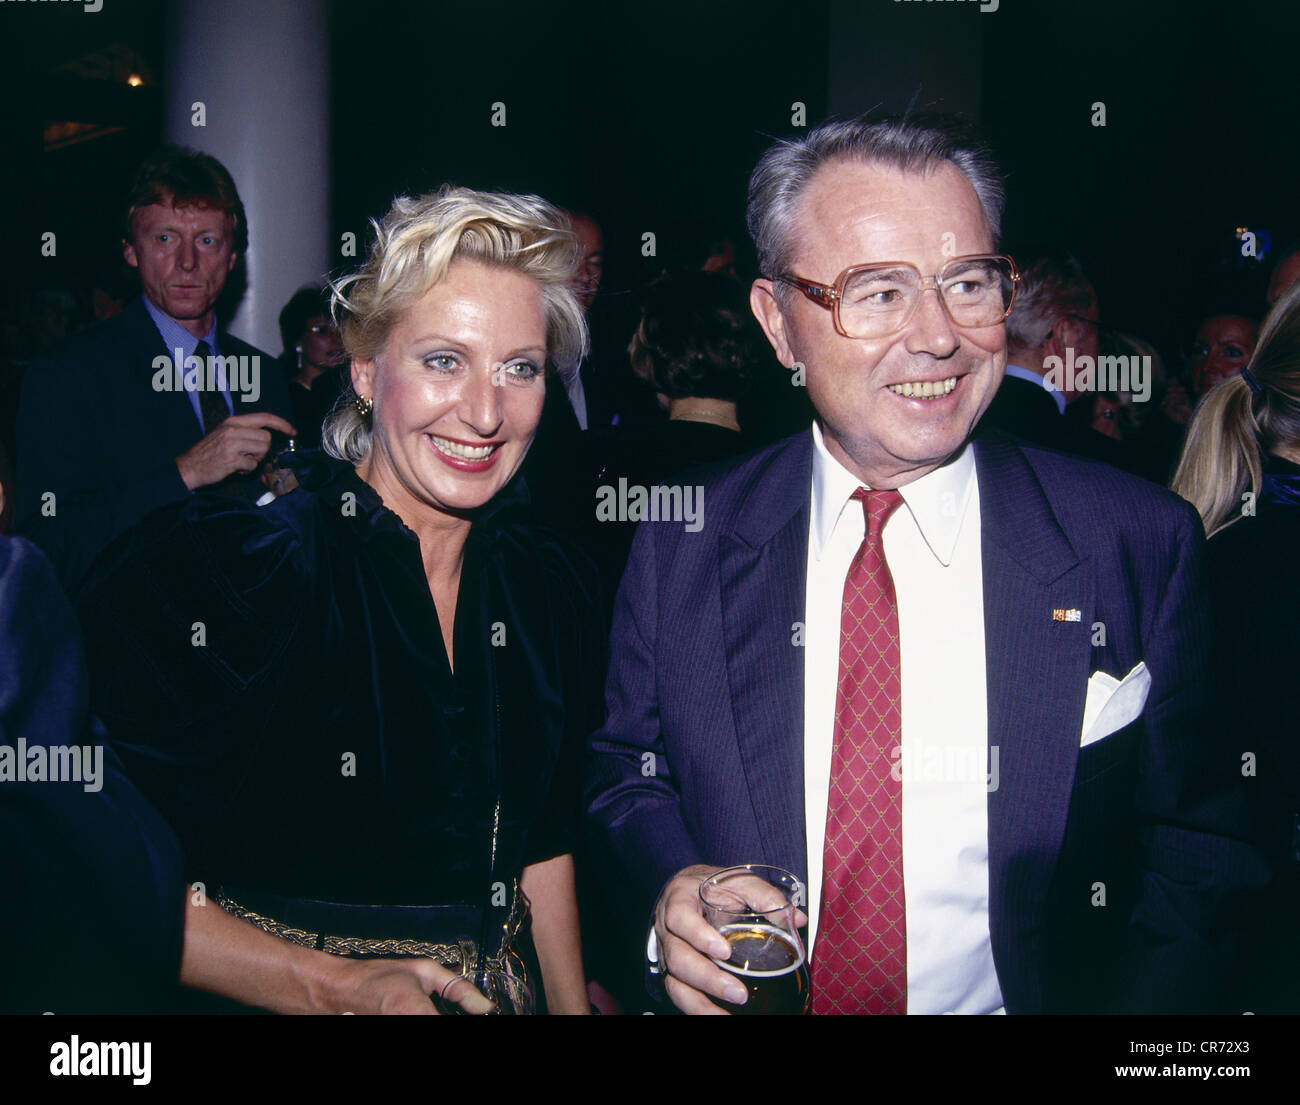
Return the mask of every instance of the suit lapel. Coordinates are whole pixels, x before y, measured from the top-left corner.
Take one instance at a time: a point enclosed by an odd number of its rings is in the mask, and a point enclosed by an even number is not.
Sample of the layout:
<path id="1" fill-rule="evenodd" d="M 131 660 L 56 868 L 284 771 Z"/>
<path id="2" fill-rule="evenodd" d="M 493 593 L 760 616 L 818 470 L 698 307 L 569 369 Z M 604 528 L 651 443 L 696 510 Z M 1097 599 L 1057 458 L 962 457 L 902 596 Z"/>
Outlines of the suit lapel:
<path id="1" fill-rule="evenodd" d="M 773 454 L 740 503 L 735 529 L 719 538 L 719 574 L 725 651 L 733 715 L 746 784 L 760 832 L 764 859 L 807 879 L 807 849 L 804 819 L 803 715 L 804 652 L 801 646 L 804 611 L 812 452 L 811 433 L 804 433 Z"/>
<path id="2" fill-rule="evenodd" d="M 1042 1008 L 1042 980 L 1039 973 L 1044 953 L 1044 910 L 1050 882 L 1063 841 L 1076 764 L 1090 658 L 1089 643 L 1096 605 L 1094 581 L 1061 529 L 1038 480 L 1020 448 L 1000 434 L 988 434 L 975 443 L 980 503 L 989 746 L 998 748 L 998 786 L 989 793 L 989 916 L 993 954 L 1009 1012 L 1036 1012 Z"/>
<path id="3" fill-rule="evenodd" d="M 989 915 L 994 959 L 1009 1011 L 1041 1010 L 1044 908 L 1065 832 L 1090 662 L 1089 638 L 1097 604 L 1093 579 L 1060 527 L 1040 483 L 1020 448 L 999 434 L 987 434 L 974 447 L 979 482 L 989 744 L 998 748 L 998 784 L 989 794 Z M 803 624 L 812 455 L 811 435 L 804 433 L 772 456 L 741 502 L 734 530 L 719 537 L 719 578 L 729 689 L 745 780 L 767 859 L 807 877 L 807 841 L 804 813 L 803 718 L 803 651 L 792 643 L 795 623 Z M 1059 610 L 1070 620 L 1053 620 Z"/>

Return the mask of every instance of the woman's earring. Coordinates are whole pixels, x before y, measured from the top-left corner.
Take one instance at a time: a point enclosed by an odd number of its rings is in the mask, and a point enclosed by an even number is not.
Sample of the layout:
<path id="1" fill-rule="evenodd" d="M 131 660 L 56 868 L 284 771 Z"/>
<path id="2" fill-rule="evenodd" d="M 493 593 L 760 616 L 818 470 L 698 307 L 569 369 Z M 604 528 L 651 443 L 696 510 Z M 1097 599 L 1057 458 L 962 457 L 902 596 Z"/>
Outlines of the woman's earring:
<path id="1" fill-rule="evenodd" d="M 373 401 L 371 398 L 358 395 L 355 401 L 355 407 L 359 415 L 364 418 L 370 417 L 373 410 Z"/>

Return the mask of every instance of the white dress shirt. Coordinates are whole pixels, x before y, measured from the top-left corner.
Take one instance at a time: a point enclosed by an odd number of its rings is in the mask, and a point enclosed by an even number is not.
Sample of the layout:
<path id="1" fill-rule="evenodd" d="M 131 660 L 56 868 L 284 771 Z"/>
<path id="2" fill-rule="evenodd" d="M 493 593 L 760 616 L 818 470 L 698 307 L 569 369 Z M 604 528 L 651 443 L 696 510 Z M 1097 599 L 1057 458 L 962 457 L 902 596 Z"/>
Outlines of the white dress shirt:
<path id="1" fill-rule="evenodd" d="M 909 1013 L 987 1013 L 1004 1011 L 989 938 L 987 801 L 990 782 L 996 787 L 996 764 L 987 747 L 986 679 L 979 500 L 973 452 L 969 444 L 954 461 L 899 489 L 904 499 L 883 528 L 884 549 L 897 595 L 901 654 L 902 746 L 898 754 L 903 788 L 903 853 L 906 914 L 907 1009 Z M 806 582 L 805 645 L 805 808 L 808 844 L 808 947 L 814 951 L 821 886 L 839 664 L 840 625 L 845 577 L 866 530 L 863 509 L 850 498 L 862 483 L 828 453 L 820 429 L 816 425 Z"/>

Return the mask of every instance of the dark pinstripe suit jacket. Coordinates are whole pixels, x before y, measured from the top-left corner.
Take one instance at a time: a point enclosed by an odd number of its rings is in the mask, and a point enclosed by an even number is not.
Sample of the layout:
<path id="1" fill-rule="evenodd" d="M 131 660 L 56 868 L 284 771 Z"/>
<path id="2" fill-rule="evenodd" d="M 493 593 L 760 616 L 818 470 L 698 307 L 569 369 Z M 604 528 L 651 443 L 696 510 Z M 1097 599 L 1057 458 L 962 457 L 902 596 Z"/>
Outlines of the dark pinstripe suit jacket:
<path id="1" fill-rule="evenodd" d="M 1161 488 L 1107 467 L 1016 444 L 995 430 L 974 443 L 981 510 L 989 743 L 1000 749 L 1000 784 L 989 796 L 989 921 L 994 960 L 1008 1011 L 1204 1010 L 1223 1006 L 1228 940 L 1243 901 L 1267 876 L 1240 803 L 1242 741 L 1214 722 L 1201 523 L 1189 506 Z M 812 448 L 806 431 L 704 479 L 704 528 L 691 534 L 680 525 L 643 523 L 635 541 L 614 614 L 607 725 L 593 738 L 587 791 L 597 857 L 626 889 L 625 908 L 645 918 L 666 879 L 689 863 L 769 862 L 807 876 L 803 752 L 803 657 L 794 630 L 803 620 Z M 1124 676 L 1144 660 L 1153 680 L 1142 716 L 1106 738 L 1080 749 L 1087 682 L 1094 671 Z M 1078 609 L 1080 621 L 1053 621 L 1054 609 Z"/>

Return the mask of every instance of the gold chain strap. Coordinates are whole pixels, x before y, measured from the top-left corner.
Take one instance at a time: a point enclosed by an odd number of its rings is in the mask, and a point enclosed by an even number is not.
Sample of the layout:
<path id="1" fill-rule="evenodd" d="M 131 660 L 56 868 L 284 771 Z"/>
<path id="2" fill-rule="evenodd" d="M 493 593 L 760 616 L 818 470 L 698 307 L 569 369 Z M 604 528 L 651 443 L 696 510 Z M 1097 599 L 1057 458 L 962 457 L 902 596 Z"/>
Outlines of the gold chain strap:
<path id="1" fill-rule="evenodd" d="M 403 956 L 431 958 L 466 975 L 477 957 L 475 940 L 462 939 L 455 944 L 433 943 L 411 939 L 376 939 L 322 934 L 294 927 L 246 908 L 225 895 L 217 895 L 217 903 L 226 912 L 253 925 L 263 931 L 297 945 L 345 956 Z M 510 914 L 503 924 L 503 941 L 498 953 L 487 960 L 491 964 L 502 964 L 510 954 L 513 941 L 528 915 L 529 903 L 516 881 Z"/>

